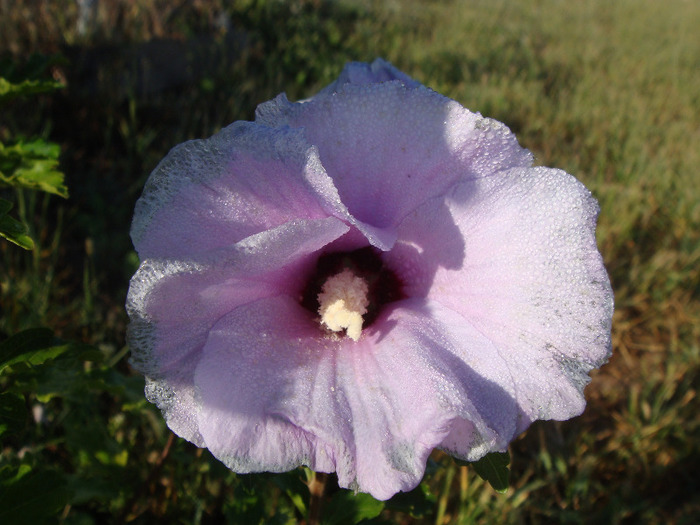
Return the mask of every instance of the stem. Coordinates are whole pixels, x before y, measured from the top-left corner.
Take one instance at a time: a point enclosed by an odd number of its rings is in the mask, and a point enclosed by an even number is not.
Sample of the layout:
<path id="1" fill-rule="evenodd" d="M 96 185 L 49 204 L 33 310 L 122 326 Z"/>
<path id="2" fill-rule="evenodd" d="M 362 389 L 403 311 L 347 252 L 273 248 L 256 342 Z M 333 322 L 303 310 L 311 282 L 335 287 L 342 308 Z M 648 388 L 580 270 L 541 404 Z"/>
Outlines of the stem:
<path id="1" fill-rule="evenodd" d="M 320 521 L 323 499 L 326 483 L 328 478 L 328 474 L 314 472 L 312 478 L 309 482 L 308 485 L 310 496 L 308 519 L 308 525 L 319 525 Z"/>
<path id="2" fill-rule="evenodd" d="M 443 490 L 438 502 L 438 508 L 435 523 L 437 525 L 442 525 L 445 521 L 445 515 L 449 498 L 449 494 L 456 468 L 454 462 L 450 462 L 450 463 L 446 470 Z"/>
<path id="3" fill-rule="evenodd" d="M 468 514 L 467 510 L 468 488 L 469 488 L 467 466 L 460 466 L 460 506 L 458 518 L 458 523 L 462 524 L 469 523 L 467 516 Z"/>

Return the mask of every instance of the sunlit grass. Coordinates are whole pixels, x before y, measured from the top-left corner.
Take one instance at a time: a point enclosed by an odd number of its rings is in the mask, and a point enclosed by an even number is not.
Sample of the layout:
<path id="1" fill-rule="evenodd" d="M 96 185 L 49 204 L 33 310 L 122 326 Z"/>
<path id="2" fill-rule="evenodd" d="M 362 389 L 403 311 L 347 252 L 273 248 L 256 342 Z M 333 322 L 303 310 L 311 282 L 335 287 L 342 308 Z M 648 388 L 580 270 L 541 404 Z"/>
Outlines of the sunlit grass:
<path id="1" fill-rule="evenodd" d="M 102 2 L 97 20 L 110 30 L 90 37 L 75 33 L 75 2 L 62 2 L 63 16 L 52 17 L 49 6 L 35 16 L 28 1 L 0 17 L 1 44 L 18 55 L 31 50 L 58 51 L 62 44 L 123 43 L 167 37 L 185 39 L 205 31 L 221 35 L 212 13 L 228 13 L 230 26 L 245 42 L 229 65 L 157 94 L 116 96 L 106 86 L 78 98 L 80 85 L 69 85 L 67 94 L 44 102 L 37 108 L 19 108 L 0 123 L 0 136 L 15 128 L 48 134 L 63 146 L 63 169 L 68 174 L 72 200 L 45 208 L 34 202 L 27 209 L 42 248 L 33 256 L 2 245 L 2 330 L 7 333 L 44 323 L 63 335 L 100 345 L 108 359 L 123 348 L 124 313 L 121 307 L 135 262 L 127 236 L 132 206 L 149 171 L 170 147 L 185 139 L 209 135 L 232 120 L 252 117 L 255 105 L 286 89 L 291 99 L 306 97 L 334 78 L 347 60 L 369 60 L 381 55 L 427 85 L 470 108 L 507 123 L 541 164 L 566 169 L 586 183 L 602 205 L 597 238 L 615 289 L 614 356 L 588 387 L 589 406 L 584 415 L 566 423 L 539 422 L 512 446 L 512 489 L 499 496 L 477 477 L 438 454 L 434 458 L 445 465 L 429 479 L 437 499 L 425 523 L 692 523 L 700 521 L 699 484 L 694 474 L 700 466 L 700 402 L 696 393 L 700 379 L 700 112 L 700 3 L 682 0 L 496 1 L 314 2 L 247 1 L 232 5 L 210 0 L 173 12 L 156 2 Z M 100 393 L 112 447 L 99 468 L 123 459 L 141 495 L 120 487 L 109 506 L 87 496 L 82 509 L 65 511 L 67 518 L 108 511 L 121 519 L 150 516 L 163 521 L 185 508 L 184 522 L 197 523 L 210 513 L 223 517 L 231 490 L 243 501 L 250 488 L 178 440 L 159 463 L 168 438 L 161 421 L 140 398 L 138 382 Z M 62 435 L 72 420 L 55 407 L 54 447 L 72 450 Z M 385 511 L 389 522 L 410 522 L 404 513 Z M 119 416 L 113 408 L 128 399 L 130 410 Z M 54 73 L 72 78 L 70 65 Z M 86 472 L 97 467 L 83 457 Z M 121 19 L 123 28 L 108 25 Z M 123 359 L 116 367 L 126 373 Z"/>

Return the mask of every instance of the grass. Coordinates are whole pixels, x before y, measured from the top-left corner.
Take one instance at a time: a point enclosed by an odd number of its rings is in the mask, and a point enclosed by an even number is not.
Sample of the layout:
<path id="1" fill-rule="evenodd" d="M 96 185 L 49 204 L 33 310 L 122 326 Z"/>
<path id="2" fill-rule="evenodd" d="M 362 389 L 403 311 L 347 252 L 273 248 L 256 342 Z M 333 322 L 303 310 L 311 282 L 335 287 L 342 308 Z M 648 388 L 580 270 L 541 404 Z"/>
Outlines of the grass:
<path id="1" fill-rule="evenodd" d="M 66 53 L 74 65 L 57 66 L 51 73 L 69 81 L 64 93 L 11 107 L 0 124 L 0 140 L 17 133 L 42 135 L 60 143 L 72 198 L 65 203 L 27 196 L 25 210 L 41 247 L 33 256 L 3 244 L 0 333 L 11 334 L 28 326 L 47 325 L 66 338 L 96 344 L 114 366 L 104 374 L 121 373 L 125 383 L 118 392 L 102 392 L 93 416 L 102 418 L 112 449 L 99 468 L 117 468 L 120 454 L 127 454 L 121 475 L 145 490 L 141 493 L 106 485 L 114 497 L 87 495 L 74 508 L 64 509 L 66 523 L 95 523 L 110 516 L 165 523 L 177 514 L 185 524 L 223 519 L 234 492 L 240 502 L 251 488 L 178 439 L 159 464 L 168 437 L 158 416 L 139 398 L 140 378 L 131 376 L 123 358 L 125 319 L 123 306 L 127 282 L 137 263 L 127 236 L 131 212 L 148 173 L 171 146 L 189 138 L 208 136 L 235 119 L 251 119 L 255 105 L 285 90 L 292 99 L 308 96 L 333 79 L 346 61 L 384 57 L 425 84 L 475 110 L 507 123 L 543 165 L 562 167 L 580 178 L 601 202 L 598 241 L 615 289 L 614 356 L 587 387 L 588 407 L 584 415 L 566 423 L 538 422 L 512 445 L 512 487 L 505 496 L 494 492 L 472 473 L 436 454 L 435 461 L 445 464 L 430 479 L 436 499 L 419 523 L 695 523 L 699 521 L 700 413 L 700 177 L 700 61 L 700 4 L 681 0 L 634 0 L 573 2 L 508 0 L 372 2 L 246 1 L 230 5 L 221 1 L 181 2 L 176 10 L 154 1 L 101 2 L 97 18 L 102 34 L 77 34 L 75 2 L 36 3 L 17 1 L 0 14 L 0 47 L 21 58 L 34 51 Z M 204 33 L 214 36 L 210 45 L 227 59 L 186 82 L 158 92 L 141 92 L 138 84 L 108 82 L 121 55 L 108 53 L 157 38 L 191 39 Z M 46 408 L 59 411 L 43 433 L 57 442 L 45 456 L 77 474 L 92 464 L 67 438 L 71 416 L 50 403 Z M 92 75 L 77 68 L 88 49 L 107 65 Z M 387 510 L 382 516 L 390 522 L 409 523 L 406 513 Z M 115 410 L 115 398 L 133 405 L 128 412 Z M 217 13 L 228 14 L 228 30 L 222 27 Z M 225 47 L 225 34 L 237 36 Z"/>

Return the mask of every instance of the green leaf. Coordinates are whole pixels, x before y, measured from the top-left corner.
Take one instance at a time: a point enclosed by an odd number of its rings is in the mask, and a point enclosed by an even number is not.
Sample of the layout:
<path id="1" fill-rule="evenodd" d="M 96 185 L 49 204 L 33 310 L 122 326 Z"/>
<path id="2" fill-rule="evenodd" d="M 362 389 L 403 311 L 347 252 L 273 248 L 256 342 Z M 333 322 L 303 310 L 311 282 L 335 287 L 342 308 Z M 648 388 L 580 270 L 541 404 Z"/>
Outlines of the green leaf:
<path id="1" fill-rule="evenodd" d="M 30 79 L 35 80 L 40 78 L 50 66 L 62 64 L 64 65 L 68 64 L 67 60 L 61 54 L 47 55 L 39 53 L 32 53 L 27 60 L 23 60 L 19 61 L 9 56 L 3 56 L 0 60 L 0 76 L 7 78 L 12 82 L 18 82 L 24 79 Z"/>
<path id="2" fill-rule="evenodd" d="M 29 250 L 33 249 L 34 245 L 33 241 L 28 234 L 28 228 L 22 223 L 11 217 L 7 214 L 13 205 L 10 201 L 0 198 L 0 236 L 13 243 L 25 249 Z"/>
<path id="3" fill-rule="evenodd" d="M 25 400 L 23 396 L 17 393 L 12 392 L 0 393 L 0 437 L 5 438 L 9 436 L 18 434 L 23 428 L 26 422 L 27 412 L 25 404 Z"/>
<path id="4" fill-rule="evenodd" d="M 46 470 L 38 470 L 28 471 L 25 464 L 16 471 L 7 467 L 0 471 L 0 523 L 18 525 L 43 523 L 46 518 L 55 516 L 68 502 L 70 495 L 64 476 L 57 472 Z"/>
<path id="5" fill-rule="evenodd" d="M 26 80 L 16 83 L 9 81 L 5 78 L 0 77 L 0 104 L 21 96 L 27 96 L 54 91 L 65 87 L 62 83 L 52 80 Z"/>
<path id="6" fill-rule="evenodd" d="M 355 494 L 346 490 L 342 490 L 334 495 L 324 506 L 322 522 L 325 525 L 353 525 L 358 523 L 363 520 L 374 518 L 380 514 L 384 508 L 385 502 L 376 500 L 368 494 L 361 493 Z"/>
<path id="7" fill-rule="evenodd" d="M 496 452 L 488 454 L 476 462 L 467 464 L 473 467 L 477 474 L 486 481 L 488 481 L 495 490 L 500 493 L 505 493 L 509 486 L 509 478 L 510 472 L 508 468 L 510 461 L 509 453 L 507 452 Z"/>
<path id="8" fill-rule="evenodd" d="M 33 365 L 37 365 L 54 358 L 71 349 L 72 345 L 64 342 L 54 336 L 51 330 L 43 328 L 35 328 L 26 330 L 18 333 L 0 343 L 0 372 L 7 366 L 13 365 L 24 362 Z"/>
<path id="9" fill-rule="evenodd" d="M 81 505 L 91 501 L 96 501 L 109 502 L 114 500 L 124 488 L 119 484 L 123 481 L 117 476 L 100 476 L 91 471 L 91 476 L 85 476 L 83 470 L 83 475 L 75 474 L 67 475 L 68 481 L 68 485 L 72 494 L 71 499 L 71 504 L 76 505 Z"/>
<path id="10" fill-rule="evenodd" d="M 386 508 L 393 511 L 398 511 L 406 513 L 415 518 L 421 518 L 430 515 L 435 510 L 435 497 L 431 492 L 430 488 L 426 483 L 422 483 L 411 492 L 402 492 L 398 493 L 386 502 Z"/>
<path id="11" fill-rule="evenodd" d="M 36 139 L 29 142 L 19 142 L 12 147 L 26 156 L 40 157 L 57 160 L 60 154 L 60 148 L 57 144 L 46 141 L 42 139 Z"/>
<path id="12" fill-rule="evenodd" d="M 64 182 L 65 175 L 57 169 L 59 163 L 60 147 L 56 144 L 47 142 L 42 139 L 37 139 L 26 143 L 20 142 L 9 146 L 0 143 L 0 182 L 6 185 L 44 191 L 66 198 L 68 197 L 68 190 Z"/>
<path id="13" fill-rule="evenodd" d="M 287 473 L 276 475 L 272 477 L 272 482 L 286 493 L 294 506 L 302 515 L 305 515 L 307 511 L 306 504 L 302 495 L 307 492 L 305 483 L 303 483 L 298 470 L 294 470 Z"/>

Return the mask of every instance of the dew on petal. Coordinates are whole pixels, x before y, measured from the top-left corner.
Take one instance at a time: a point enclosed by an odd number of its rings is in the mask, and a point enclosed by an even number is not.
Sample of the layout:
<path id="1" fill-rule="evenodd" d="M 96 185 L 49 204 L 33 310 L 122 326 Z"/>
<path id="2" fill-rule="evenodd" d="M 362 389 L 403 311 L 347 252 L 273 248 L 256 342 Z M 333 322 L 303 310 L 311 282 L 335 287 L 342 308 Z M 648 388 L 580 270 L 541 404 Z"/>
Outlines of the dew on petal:
<path id="1" fill-rule="evenodd" d="M 425 87 L 380 59 L 371 64 L 349 64 L 336 82 L 299 104 L 281 95 L 257 108 L 255 122 L 236 122 L 210 138 L 177 146 L 154 170 L 136 207 L 131 236 L 142 262 L 131 282 L 127 305 L 132 365 L 146 376 L 146 397 L 159 407 L 172 431 L 198 446 L 205 447 L 235 472 L 285 471 L 303 465 L 320 472 L 337 472 L 338 485 L 385 499 L 418 486 L 433 448 L 470 462 L 504 448 L 536 419 L 567 419 L 582 413 L 589 372 L 610 358 L 613 294 L 595 239 L 598 205 L 588 190 L 572 176 L 560 170 L 532 166 L 533 158 L 504 124 L 482 116 Z"/>

